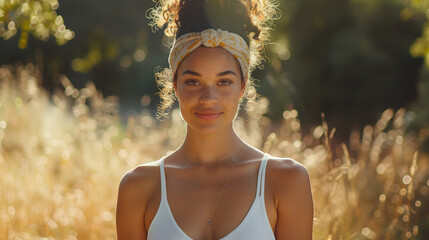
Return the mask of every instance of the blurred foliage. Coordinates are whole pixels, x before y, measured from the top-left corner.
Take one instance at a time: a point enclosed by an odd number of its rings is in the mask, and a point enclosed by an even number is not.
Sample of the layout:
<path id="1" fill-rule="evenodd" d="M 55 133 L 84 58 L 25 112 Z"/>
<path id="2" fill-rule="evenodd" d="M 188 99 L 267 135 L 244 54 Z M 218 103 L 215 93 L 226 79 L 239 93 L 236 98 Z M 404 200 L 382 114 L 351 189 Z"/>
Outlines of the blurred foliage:
<path id="1" fill-rule="evenodd" d="M 422 69 L 419 77 L 418 90 L 419 90 L 418 99 L 413 105 L 416 113 L 415 121 L 410 124 L 409 128 L 415 130 L 420 135 L 426 138 L 422 145 L 422 149 L 429 149 L 429 0 L 408 0 L 409 6 L 402 11 L 403 15 L 407 17 L 411 17 L 417 14 L 424 14 L 426 17 L 426 22 L 422 29 L 422 36 L 416 39 L 416 40 L 411 47 L 410 51 L 413 57 L 424 57 L 425 61 L 425 64 Z"/>
<path id="2" fill-rule="evenodd" d="M 325 113 L 328 121 L 337 128 L 337 138 L 333 140 L 338 144 L 342 141 L 346 141 L 351 128 L 364 126 L 365 124 L 374 123 L 386 108 L 391 107 L 395 109 L 406 107 L 417 98 L 417 86 L 418 76 L 423 59 L 410 56 L 409 47 L 421 33 L 421 29 L 424 19 L 420 13 L 408 18 L 400 17 L 405 2 L 393 0 L 330 0 L 324 1 L 302 0 L 300 1 L 282 1 L 283 21 L 278 22 L 278 29 L 285 29 L 274 33 L 274 39 L 281 39 L 288 52 L 273 51 L 283 55 L 286 61 L 272 60 L 273 66 L 279 70 L 272 74 L 279 89 L 285 89 L 299 113 L 305 130 L 313 124 L 317 123 L 321 112 Z M 284 108 L 283 101 L 271 101 L 272 106 L 280 110 Z"/>
<path id="3" fill-rule="evenodd" d="M 50 35 L 55 37 L 57 44 L 63 45 L 68 41 L 74 38 L 74 32 L 66 28 L 64 21 L 61 15 L 57 15 L 56 11 L 59 6 L 58 0 L 0 0 L 0 35 L 4 40 L 8 40 L 17 34 L 20 29 L 20 33 L 18 43 L 18 47 L 22 49 L 27 47 L 28 41 L 28 34 L 32 34 L 36 38 L 42 40 L 48 40 Z"/>
<path id="4" fill-rule="evenodd" d="M 324 112 L 328 121 L 337 128 L 335 143 L 346 142 L 351 131 L 375 122 L 386 108 L 398 109 L 404 107 L 408 108 L 420 98 L 424 99 L 412 110 L 417 112 L 429 108 L 426 100 L 427 91 L 422 89 L 429 84 L 418 83 L 424 55 L 410 55 L 410 47 L 422 33 L 421 29 L 426 19 L 425 12 L 414 7 L 426 1 L 395 0 L 279 0 L 282 18 L 276 23 L 276 29 L 272 35 L 272 43 L 266 46 L 267 59 L 264 69 L 255 71 L 254 75 L 259 81 L 259 92 L 270 101 L 270 110 L 266 115 L 275 121 L 281 121 L 284 109 L 294 108 L 299 111 L 303 131 L 309 134 L 311 126 L 321 123 L 320 113 Z M 35 62 L 42 67 L 43 86 L 52 93 L 60 84 L 59 77 L 62 73 L 69 77 L 75 86 L 84 87 L 86 83 L 92 81 L 106 96 L 119 95 L 121 116 L 139 112 L 143 104 L 154 113 L 159 100 L 156 95 L 157 89 L 154 79 L 154 70 L 156 66 L 166 67 L 169 50 L 161 31 L 152 33 L 144 13 L 155 4 L 150 1 L 126 0 L 122 2 L 110 0 L 74 0 L 61 2 L 61 7 L 55 10 L 66 20 L 67 26 L 75 32 L 75 38 L 67 44 L 60 47 L 54 42 L 28 39 L 28 47 L 23 50 L 16 48 L 20 38 L 16 36 L 0 43 L 0 65 L 21 62 Z M 250 28 L 241 11 L 229 5 L 232 1 L 208 0 L 208 13 L 215 27 L 219 27 L 246 35 Z M 423 121 L 412 130 L 418 130 L 428 125 L 428 121 Z"/>
<path id="5" fill-rule="evenodd" d="M 63 87 L 51 95 L 39 87 L 39 69 L 32 64 L 0 67 L 0 235 L 2 239 L 115 239 L 115 210 L 117 190 L 122 175 L 136 165 L 158 159 L 169 151 L 179 147 L 186 133 L 186 126 L 177 108 L 172 111 L 171 118 L 161 122 L 152 117 L 147 108 L 129 118 L 125 126 L 119 122 L 118 97 L 106 97 L 91 83 L 80 89 L 75 87 L 66 76 L 61 76 L 60 81 Z M 292 158 L 303 164 L 309 172 L 315 205 L 314 240 L 351 239 L 359 240 L 370 239 L 398 240 L 403 239 L 429 239 L 429 155 L 416 151 L 421 138 L 405 133 L 406 124 L 413 115 L 403 108 L 397 110 L 389 109 L 384 111 L 377 123 L 352 132 L 349 146 L 343 144 L 336 158 L 331 151 L 334 129 L 330 129 L 327 122 L 311 127 L 311 134 L 303 135 L 298 111 L 291 109 L 284 111 L 280 123 L 275 123 L 264 115 L 269 109 L 267 100 L 262 98 L 258 110 L 248 115 L 237 117 L 234 127 L 239 135 L 248 143 L 274 156 Z"/>

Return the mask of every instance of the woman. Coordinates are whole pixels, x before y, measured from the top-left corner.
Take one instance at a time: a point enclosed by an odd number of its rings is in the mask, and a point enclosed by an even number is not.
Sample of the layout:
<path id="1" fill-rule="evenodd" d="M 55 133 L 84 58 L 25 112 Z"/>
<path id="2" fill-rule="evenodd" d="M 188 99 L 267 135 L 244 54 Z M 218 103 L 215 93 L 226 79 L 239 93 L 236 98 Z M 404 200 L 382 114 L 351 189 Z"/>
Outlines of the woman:
<path id="1" fill-rule="evenodd" d="M 203 2 L 199 0 L 189 1 L 162 1 L 159 9 L 154 9 L 161 15 L 168 11 L 166 22 L 170 23 L 166 32 L 171 31 L 176 38 L 171 50 L 169 60 L 171 72 L 166 71 L 158 75 L 159 84 L 163 87 L 161 94 L 164 101 L 161 109 L 166 110 L 171 104 L 171 96 L 177 97 L 182 117 L 187 124 L 187 133 L 182 145 L 173 152 L 157 161 L 139 166 L 125 174 L 120 184 L 117 205 L 117 231 L 118 239 L 231 239 L 262 240 L 277 239 L 300 240 L 312 239 L 313 204 L 308 173 L 302 165 L 292 159 L 286 158 L 275 158 L 247 144 L 236 135 L 232 124 L 243 96 L 249 99 L 252 88 L 249 74 L 259 62 L 258 58 L 263 41 L 256 42 L 261 39 L 267 29 L 259 28 L 259 38 L 250 39 L 250 51 L 246 42 L 237 34 L 221 30 L 213 29 L 207 19 Z M 254 5 L 248 4 L 249 12 L 257 12 Z M 175 21 L 168 20 L 173 17 Z"/>

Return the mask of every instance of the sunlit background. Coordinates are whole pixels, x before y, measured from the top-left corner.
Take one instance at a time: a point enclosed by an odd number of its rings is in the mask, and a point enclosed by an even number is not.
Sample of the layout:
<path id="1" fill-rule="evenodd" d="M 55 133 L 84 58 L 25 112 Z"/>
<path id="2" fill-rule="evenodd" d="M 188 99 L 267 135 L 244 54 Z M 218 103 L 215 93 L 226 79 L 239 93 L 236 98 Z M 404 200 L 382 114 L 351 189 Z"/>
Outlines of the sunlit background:
<path id="1" fill-rule="evenodd" d="M 273 155 L 293 158 L 306 166 L 311 177 L 315 208 L 314 239 L 429 239 L 429 23 L 429 0 L 280 0 L 282 15 L 275 25 L 270 44 L 266 48 L 265 68 L 254 71 L 261 97 L 258 109 L 250 113 L 241 112 L 234 125 L 239 135 L 247 142 Z M 169 49 L 161 31 L 153 33 L 144 14 L 155 4 L 150 1 L 75 0 L 59 2 L 55 0 L 0 0 L 0 129 L 0 239 L 115 239 L 115 209 L 117 190 L 121 175 L 138 164 L 156 160 L 180 144 L 185 134 L 185 126 L 176 107 L 170 111 L 169 118 L 159 121 L 154 117 L 159 100 L 153 70 L 158 66 L 166 68 Z M 244 17 L 234 13 L 233 1 L 215 2 L 208 0 L 208 12 L 214 26 L 243 34 Z"/>

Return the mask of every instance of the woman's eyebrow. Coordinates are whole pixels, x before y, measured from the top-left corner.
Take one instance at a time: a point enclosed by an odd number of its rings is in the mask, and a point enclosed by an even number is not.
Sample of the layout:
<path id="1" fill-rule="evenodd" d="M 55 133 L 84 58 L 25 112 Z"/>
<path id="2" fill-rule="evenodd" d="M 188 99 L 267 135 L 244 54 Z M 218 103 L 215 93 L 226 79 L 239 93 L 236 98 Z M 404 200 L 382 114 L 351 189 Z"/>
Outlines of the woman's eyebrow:
<path id="1" fill-rule="evenodd" d="M 198 73 L 190 70 L 187 70 L 183 72 L 182 75 L 189 74 L 195 76 L 201 77 L 202 76 Z"/>
<path id="2" fill-rule="evenodd" d="M 226 70 L 228 71 L 221 72 L 216 75 L 219 76 L 224 76 L 230 74 L 237 76 L 235 75 L 237 75 L 234 71 L 230 70 Z"/>

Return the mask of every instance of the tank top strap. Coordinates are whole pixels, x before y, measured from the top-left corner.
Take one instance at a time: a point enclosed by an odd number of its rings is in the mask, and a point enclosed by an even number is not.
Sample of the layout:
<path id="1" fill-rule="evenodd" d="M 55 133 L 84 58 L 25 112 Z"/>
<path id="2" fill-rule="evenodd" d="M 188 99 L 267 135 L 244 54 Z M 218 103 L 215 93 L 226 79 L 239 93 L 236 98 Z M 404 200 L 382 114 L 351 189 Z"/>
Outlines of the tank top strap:
<path id="1" fill-rule="evenodd" d="M 268 153 L 264 153 L 264 155 L 261 161 L 259 169 L 257 187 L 257 196 L 264 196 L 265 177 L 266 167 L 268 161 L 269 155 Z"/>
<path id="2" fill-rule="evenodd" d="M 166 202 L 166 182 L 165 173 L 164 164 L 165 156 L 160 159 L 160 169 L 161 187 L 161 202 Z"/>

